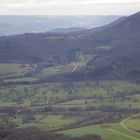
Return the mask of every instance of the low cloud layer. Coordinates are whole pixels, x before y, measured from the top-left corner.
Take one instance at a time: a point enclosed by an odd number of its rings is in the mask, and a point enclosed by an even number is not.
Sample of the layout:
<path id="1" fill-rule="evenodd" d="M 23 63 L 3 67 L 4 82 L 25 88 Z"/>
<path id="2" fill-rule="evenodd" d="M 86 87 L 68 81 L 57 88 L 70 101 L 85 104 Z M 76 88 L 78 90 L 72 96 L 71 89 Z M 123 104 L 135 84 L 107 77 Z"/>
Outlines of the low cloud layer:
<path id="1" fill-rule="evenodd" d="M 13 14 L 17 15 L 20 14 L 24 15 L 29 14 L 48 15 L 98 15 L 117 14 L 130 14 L 140 10 L 140 1 L 138 0 L 0 0 L 0 14 Z"/>

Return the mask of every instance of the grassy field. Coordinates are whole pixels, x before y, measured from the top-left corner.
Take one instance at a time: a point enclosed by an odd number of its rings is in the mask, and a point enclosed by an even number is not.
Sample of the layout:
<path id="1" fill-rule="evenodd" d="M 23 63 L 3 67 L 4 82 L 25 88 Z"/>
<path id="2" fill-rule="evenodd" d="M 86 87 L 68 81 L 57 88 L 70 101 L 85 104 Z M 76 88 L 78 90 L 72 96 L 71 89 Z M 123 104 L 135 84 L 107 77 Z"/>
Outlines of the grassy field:
<path id="1" fill-rule="evenodd" d="M 38 80 L 37 78 L 31 77 L 25 77 L 21 78 L 13 79 L 4 80 L 4 82 L 30 82 Z"/>
<path id="2" fill-rule="evenodd" d="M 62 128 L 78 120 L 80 118 L 76 116 L 71 116 L 55 115 L 42 115 L 38 114 L 38 115 L 36 114 L 32 120 L 29 121 L 31 122 L 26 122 L 26 117 L 22 115 L 17 115 L 16 118 L 13 119 L 13 120 L 19 128 L 27 127 L 31 127 L 34 126 L 42 129 L 53 130 L 57 129 Z"/>
<path id="3" fill-rule="evenodd" d="M 67 65 L 55 66 L 46 68 L 42 70 L 42 74 L 46 76 L 54 75 L 59 74 L 70 72 L 72 71 L 73 67 L 74 66 L 69 64 Z"/>
<path id="4" fill-rule="evenodd" d="M 0 101 L 0 107 L 9 106 L 13 106 L 17 104 L 12 102 L 7 101 L 9 102 L 4 101 Z"/>
<path id="5" fill-rule="evenodd" d="M 119 125 L 121 124 L 114 123 L 116 124 L 111 124 L 97 125 L 93 125 L 79 128 L 67 130 L 59 132 L 60 133 L 64 133 L 62 134 L 73 136 L 73 137 L 77 136 L 81 136 L 91 134 L 95 134 L 100 135 L 103 139 L 104 140 L 139 140 L 140 138 L 140 136 L 129 132 L 130 131 L 126 130 Z"/>
<path id="6" fill-rule="evenodd" d="M 0 63 L 0 78 L 8 78 L 13 77 L 13 78 L 18 76 L 22 76 L 28 72 L 34 69 L 35 67 L 35 65 L 23 64 L 9 63 Z"/>
<path id="7" fill-rule="evenodd" d="M 140 132 L 140 114 L 136 115 L 127 119 L 123 121 L 123 125 L 129 129 L 134 130 L 132 131 Z"/>
<path id="8" fill-rule="evenodd" d="M 0 64 L 0 75 L 3 75 L 13 73 L 19 73 L 23 71 L 23 67 L 22 69 L 21 64 L 17 64 L 3 63 L 5 64 Z"/>

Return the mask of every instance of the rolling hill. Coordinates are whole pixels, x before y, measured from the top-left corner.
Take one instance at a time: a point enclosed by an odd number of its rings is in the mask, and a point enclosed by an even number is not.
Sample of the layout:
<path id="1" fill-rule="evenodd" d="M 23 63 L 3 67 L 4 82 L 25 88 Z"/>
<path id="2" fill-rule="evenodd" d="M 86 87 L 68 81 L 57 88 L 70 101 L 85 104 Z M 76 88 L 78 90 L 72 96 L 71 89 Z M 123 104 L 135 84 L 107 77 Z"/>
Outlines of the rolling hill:
<path id="1" fill-rule="evenodd" d="M 102 55 L 102 56 L 97 58 L 96 61 L 92 61 L 89 63 L 89 67 L 95 67 L 96 65 L 96 71 L 98 71 L 98 73 L 102 72 L 101 76 L 106 75 L 108 73 L 116 77 L 123 78 L 129 77 L 130 78 L 134 77 L 139 79 L 140 73 L 140 61 L 139 63 L 140 57 L 140 49 L 139 45 L 140 41 L 139 42 L 140 36 L 140 13 L 137 13 L 133 15 L 128 17 L 128 18 L 123 19 L 119 22 L 110 25 L 102 30 L 95 32 L 97 33 L 92 33 L 88 36 L 94 39 L 93 40 L 101 42 L 105 42 L 104 46 L 108 46 L 112 47 L 111 52 L 112 53 Z"/>
<path id="2" fill-rule="evenodd" d="M 49 63 L 51 58 L 52 63 L 62 64 L 66 64 L 75 61 L 77 53 L 81 52 L 84 54 L 88 54 L 97 56 L 87 64 L 85 68 L 77 72 L 78 71 L 67 74 L 63 74 L 52 77 L 55 79 L 60 79 L 58 80 L 64 79 L 64 81 L 70 77 L 70 79 L 77 80 L 89 79 L 93 80 L 98 79 L 130 79 L 139 80 L 140 76 L 140 46 L 139 48 L 140 40 L 140 12 L 135 14 L 128 17 L 122 18 L 108 25 L 80 32 L 72 33 L 48 33 L 30 34 L 26 34 L 7 37 L 0 37 L 0 62 L 33 63 L 39 64 L 44 63 Z"/>

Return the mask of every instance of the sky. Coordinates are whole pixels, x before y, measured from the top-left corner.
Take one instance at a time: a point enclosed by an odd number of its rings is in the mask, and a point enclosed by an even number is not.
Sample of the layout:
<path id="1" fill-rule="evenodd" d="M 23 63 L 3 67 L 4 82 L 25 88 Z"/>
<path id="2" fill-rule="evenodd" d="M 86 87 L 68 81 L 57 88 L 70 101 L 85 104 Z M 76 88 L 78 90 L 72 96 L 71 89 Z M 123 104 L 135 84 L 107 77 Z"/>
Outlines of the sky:
<path id="1" fill-rule="evenodd" d="M 140 0 L 0 0 L 0 15 L 127 15 L 140 11 Z"/>

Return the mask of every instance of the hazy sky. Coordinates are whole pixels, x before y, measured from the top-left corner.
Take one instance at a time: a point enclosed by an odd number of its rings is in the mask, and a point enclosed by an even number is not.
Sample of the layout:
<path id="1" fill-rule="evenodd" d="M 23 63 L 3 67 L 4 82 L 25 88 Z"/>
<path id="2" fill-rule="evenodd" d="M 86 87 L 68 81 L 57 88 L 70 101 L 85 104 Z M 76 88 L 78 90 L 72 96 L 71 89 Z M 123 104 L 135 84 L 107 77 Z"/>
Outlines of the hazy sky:
<path id="1" fill-rule="evenodd" d="M 140 11 L 140 0 L 0 0 L 0 13 L 1 15 L 5 14 L 12 15 L 25 15 L 29 14 L 40 15 L 97 15 L 120 14 L 118 15 L 122 14 L 122 15 L 126 14 L 130 14 Z"/>

